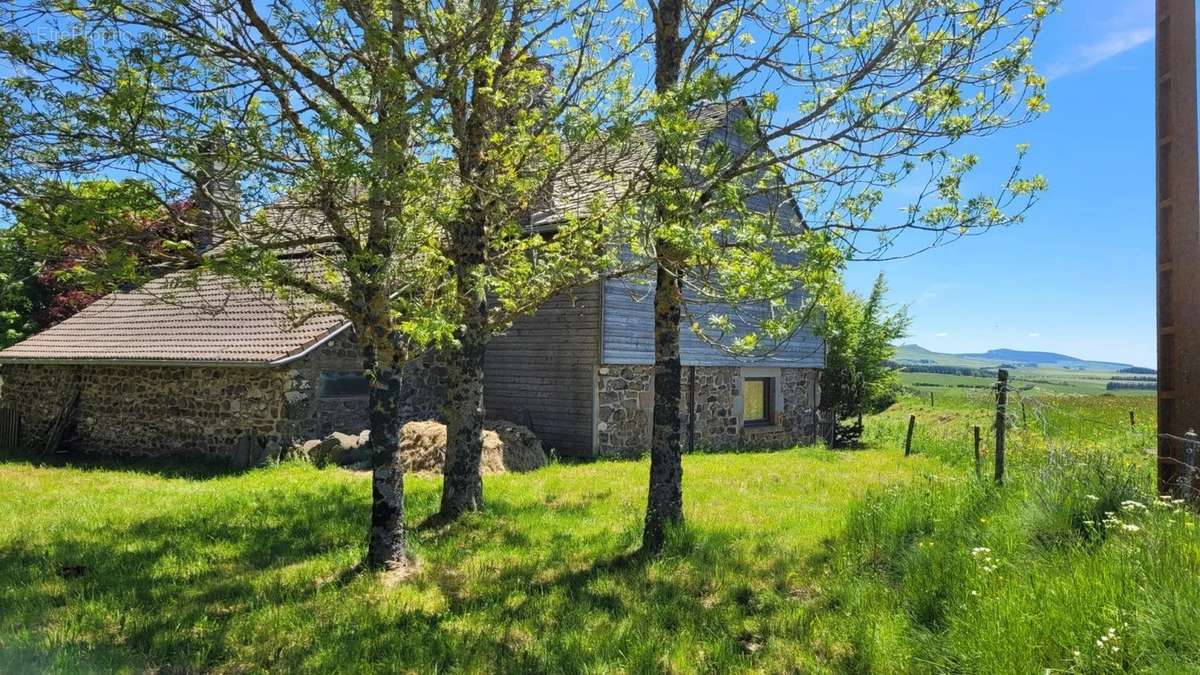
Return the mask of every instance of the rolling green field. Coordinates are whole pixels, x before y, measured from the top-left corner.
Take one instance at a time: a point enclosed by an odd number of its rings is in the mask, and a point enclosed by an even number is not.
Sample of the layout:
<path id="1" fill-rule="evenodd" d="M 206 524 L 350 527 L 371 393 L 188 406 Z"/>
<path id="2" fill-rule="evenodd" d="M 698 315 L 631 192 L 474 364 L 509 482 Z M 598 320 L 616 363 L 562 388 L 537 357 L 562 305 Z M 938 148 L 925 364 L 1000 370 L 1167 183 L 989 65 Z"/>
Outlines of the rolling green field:
<path id="1" fill-rule="evenodd" d="M 1196 517 L 1179 502 L 1157 498 L 1153 487 L 1154 398 L 1015 392 L 1008 420 L 1009 472 L 1003 487 L 990 481 L 993 412 L 988 391 L 956 390 L 934 399 L 911 397 L 866 422 L 866 449 L 839 452 L 809 447 L 778 452 L 692 455 L 685 458 L 686 530 L 674 532 L 665 557 L 651 562 L 636 556 L 647 473 L 646 461 L 557 464 L 531 474 L 486 477 L 488 509 L 446 529 L 414 531 L 411 542 L 421 564 L 415 576 L 395 584 L 356 569 L 362 555 L 370 485 L 363 474 L 291 463 L 238 473 L 191 466 L 89 462 L 55 466 L 9 456 L 0 465 L 0 672 L 489 672 L 1200 673 L 1200 543 Z M 410 517 L 416 523 L 436 509 L 438 480 L 416 476 L 408 481 Z M 977 480 L 970 428 L 983 428 L 983 477 Z M 911 458 L 900 450 L 910 414 L 918 417 Z"/>
<path id="2" fill-rule="evenodd" d="M 961 355 L 937 353 L 912 344 L 898 346 L 893 362 L 900 370 L 904 384 L 925 395 L 933 391 L 953 389 L 986 389 L 994 385 L 996 369 L 1003 367 L 1009 371 L 1013 387 L 1033 393 L 1101 394 L 1106 392 L 1108 383 L 1114 379 L 1149 378 L 1153 382 L 1153 376 L 1121 372 L 1127 366 L 1123 364 L 1082 360 L 1063 355 L 1044 352 L 1024 352 L 1012 350 L 995 350 L 987 354 Z M 961 368 L 982 372 L 974 375 L 912 372 L 928 367 Z M 1154 390 L 1117 389 L 1110 392 L 1116 395 L 1153 396 Z"/>
<path id="3" fill-rule="evenodd" d="M 1019 390 L 1042 393 L 1098 395 L 1108 393 L 1118 396 L 1153 397 L 1156 391 L 1125 389 L 1107 392 L 1106 385 L 1117 373 L 1098 371 L 1083 371 L 1047 368 L 1033 369 L 1019 369 L 1010 371 L 1011 386 Z M 915 373 L 901 371 L 901 380 L 907 386 L 926 394 L 955 389 L 970 390 L 989 390 L 995 383 L 995 378 L 933 373 Z"/>

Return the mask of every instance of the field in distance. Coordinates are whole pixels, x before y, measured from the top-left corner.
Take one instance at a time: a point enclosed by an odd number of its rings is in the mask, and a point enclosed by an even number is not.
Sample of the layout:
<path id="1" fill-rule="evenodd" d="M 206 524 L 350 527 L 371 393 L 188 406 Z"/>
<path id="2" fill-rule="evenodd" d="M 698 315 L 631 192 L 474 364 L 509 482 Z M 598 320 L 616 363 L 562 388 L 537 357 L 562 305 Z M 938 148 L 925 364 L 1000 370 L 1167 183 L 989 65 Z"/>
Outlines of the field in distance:
<path id="1" fill-rule="evenodd" d="M 993 386 L 998 368 L 1008 368 L 1013 387 L 1033 391 L 1072 394 L 1154 395 L 1157 375 L 1151 370 L 1117 362 L 1089 361 L 1055 353 L 999 349 L 979 354 L 945 354 L 931 351 L 916 345 L 901 345 L 893 360 L 905 385 L 922 393 L 953 390 L 963 392 L 975 389 L 987 389 Z"/>

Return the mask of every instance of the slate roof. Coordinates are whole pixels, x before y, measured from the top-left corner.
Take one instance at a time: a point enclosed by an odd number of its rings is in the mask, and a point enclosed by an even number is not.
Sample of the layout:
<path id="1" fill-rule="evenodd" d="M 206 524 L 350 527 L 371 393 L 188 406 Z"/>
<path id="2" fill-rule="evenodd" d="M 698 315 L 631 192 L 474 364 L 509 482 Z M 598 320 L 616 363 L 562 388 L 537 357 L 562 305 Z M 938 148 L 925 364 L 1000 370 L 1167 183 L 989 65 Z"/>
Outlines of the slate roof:
<path id="1" fill-rule="evenodd" d="M 0 363 L 57 362 L 134 362 L 150 364 L 196 365 L 213 364 L 267 365 L 294 357 L 345 326 L 345 320 L 336 313 L 313 302 L 300 299 L 288 301 L 262 288 L 247 288 L 228 278 L 206 273 L 193 281 L 187 271 L 166 275 L 130 292 L 117 291 L 101 298 L 70 318 L 0 352 Z"/>
<path id="2" fill-rule="evenodd" d="M 644 186 L 646 173 L 654 164 L 654 135 L 647 125 L 639 125 L 632 130 L 628 139 L 620 144 L 602 140 L 578 150 L 573 161 L 560 168 L 551 185 L 546 203 L 531 215 L 531 224 L 535 230 L 548 230 L 571 217 L 584 217 L 597 204 L 602 207 L 613 204 L 630 192 Z M 745 105 L 741 98 L 730 102 L 712 102 L 699 107 L 691 114 L 703 133 L 712 132 L 725 124 L 734 109 Z"/>

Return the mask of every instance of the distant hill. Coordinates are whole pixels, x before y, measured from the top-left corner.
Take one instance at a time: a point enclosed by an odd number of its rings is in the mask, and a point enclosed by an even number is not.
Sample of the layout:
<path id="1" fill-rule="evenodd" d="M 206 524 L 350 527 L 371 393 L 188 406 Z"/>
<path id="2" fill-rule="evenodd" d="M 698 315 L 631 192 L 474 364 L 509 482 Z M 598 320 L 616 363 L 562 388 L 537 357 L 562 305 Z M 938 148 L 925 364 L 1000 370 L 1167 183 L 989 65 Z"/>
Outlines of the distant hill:
<path id="1" fill-rule="evenodd" d="M 1088 371 L 1114 372 L 1132 368 L 1130 364 L 1111 362 L 1090 361 L 1058 353 L 1004 349 L 996 349 L 983 353 L 953 354 L 937 353 L 914 344 L 899 345 L 893 361 L 901 365 L 925 365 L 976 368 L 996 368 L 1006 366 L 1014 368 L 1047 368 Z"/>

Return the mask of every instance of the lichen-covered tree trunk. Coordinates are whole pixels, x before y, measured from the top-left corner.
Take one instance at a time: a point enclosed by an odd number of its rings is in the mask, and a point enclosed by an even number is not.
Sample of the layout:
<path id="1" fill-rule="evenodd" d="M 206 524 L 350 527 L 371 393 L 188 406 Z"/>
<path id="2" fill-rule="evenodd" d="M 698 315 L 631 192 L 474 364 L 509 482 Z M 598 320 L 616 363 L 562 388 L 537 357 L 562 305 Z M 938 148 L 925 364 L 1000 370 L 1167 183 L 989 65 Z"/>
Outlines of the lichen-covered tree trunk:
<path id="1" fill-rule="evenodd" d="M 680 406 L 682 369 L 680 351 L 680 325 L 683 298 L 679 268 L 667 243 L 660 241 L 654 300 L 654 333 L 655 345 L 654 400 L 649 490 L 642 550 L 653 554 L 661 550 L 667 527 L 682 522 L 682 451 Z"/>
<path id="2" fill-rule="evenodd" d="M 667 528 L 683 521 L 682 498 L 681 425 L 679 412 L 681 396 L 680 324 L 683 308 L 682 277 L 685 255 L 667 240 L 659 239 L 656 243 L 656 285 L 654 299 L 654 335 L 655 343 L 654 400 L 649 489 L 642 550 L 653 555 L 662 549 Z M 684 44 L 680 37 L 682 14 L 682 0 L 661 0 L 654 13 L 655 29 L 655 84 L 658 94 L 667 94 L 677 86 L 680 75 Z M 661 138 L 656 141 L 655 154 L 656 166 L 662 168 L 673 164 L 674 149 Z M 655 216 L 660 227 L 666 226 L 671 213 L 660 197 Z"/>
<path id="3" fill-rule="evenodd" d="M 372 507 L 367 562 L 371 568 L 397 569 L 410 563 L 406 543 L 404 480 L 404 465 L 399 451 L 400 413 L 406 396 L 402 385 L 403 353 L 395 342 L 399 340 L 399 336 L 389 336 L 383 339 L 392 342 L 381 349 L 378 344 L 364 341 L 364 367 L 370 373 L 371 383 L 369 395 L 370 455 L 372 467 Z"/>
<path id="4" fill-rule="evenodd" d="M 480 469 L 482 450 L 484 376 L 483 363 L 486 346 L 487 297 L 483 282 L 484 238 L 482 217 L 473 213 L 454 227 L 454 268 L 461 323 L 456 333 L 458 347 L 450 352 L 444 413 L 447 429 L 446 458 L 443 471 L 443 486 L 439 515 L 444 519 L 454 519 L 466 512 L 481 509 L 483 505 L 483 491 Z"/>

